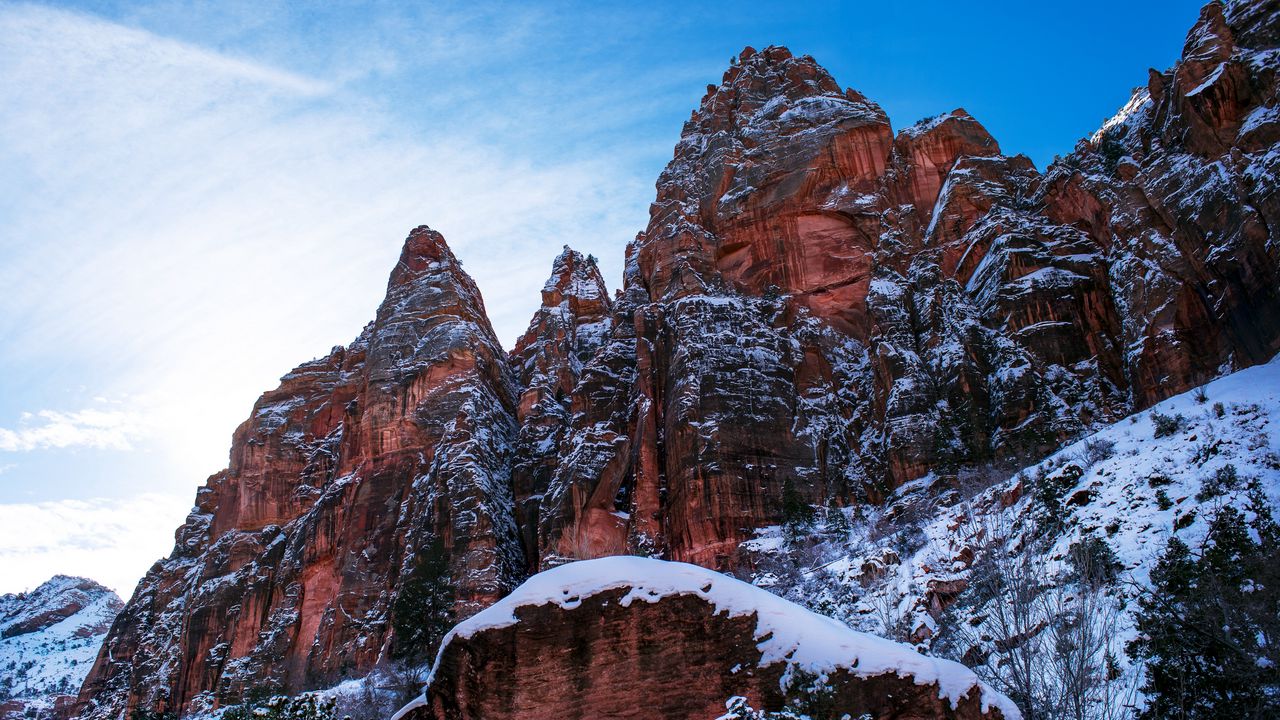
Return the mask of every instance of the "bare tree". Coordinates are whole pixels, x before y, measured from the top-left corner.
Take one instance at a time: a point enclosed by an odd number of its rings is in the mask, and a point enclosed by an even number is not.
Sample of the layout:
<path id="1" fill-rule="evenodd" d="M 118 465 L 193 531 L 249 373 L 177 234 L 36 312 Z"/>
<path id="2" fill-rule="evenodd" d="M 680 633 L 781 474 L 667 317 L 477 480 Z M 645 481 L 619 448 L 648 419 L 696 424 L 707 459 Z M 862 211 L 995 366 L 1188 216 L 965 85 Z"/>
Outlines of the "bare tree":
<path id="1" fill-rule="evenodd" d="M 882 592 L 871 594 L 866 601 L 871 608 L 873 616 L 880 626 L 880 634 L 888 639 L 900 642 L 910 641 L 911 628 L 909 625 L 910 615 L 903 607 L 909 596 L 900 590 L 895 578 L 883 585 Z"/>
<path id="2" fill-rule="evenodd" d="M 422 692 L 428 668 L 399 661 L 380 662 L 360 683 L 360 692 L 340 695 L 337 700 L 336 715 L 353 720 L 379 720 L 389 717 Z"/>
<path id="3" fill-rule="evenodd" d="M 1120 624 L 1122 616 L 1118 601 L 1106 593 L 1104 586 L 1082 582 L 1049 590 L 1041 595 L 1040 602 L 1046 620 L 1045 669 L 1049 678 L 1047 700 L 1051 717 L 1067 720 L 1119 720 L 1130 717 L 1134 709 L 1140 672 L 1123 672 L 1119 659 L 1122 655 Z"/>
<path id="4" fill-rule="evenodd" d="M 1022 709 L 1026 720 L 1118 720 L 1131 717 L 1140 673 L 1121 669 L 1122 644 L 1120 598 L 1113 594 L 1114 571 L 1106 555 L 1085 551 L 1096 546 L 1084 543 L 1073 547 L 1070 559 L 1075 572 L 1050 577 L 1044 563 L 1050 553 L 1049 540 L 1013 531 L 1007 515 L 1000 514 L 980 519 L 971 511 L 962 530 L 980 546 L 970 576 L 969 598 L 977 623 L 951 621 L 946 645 L 987 682 L 1010 697 Z"/>

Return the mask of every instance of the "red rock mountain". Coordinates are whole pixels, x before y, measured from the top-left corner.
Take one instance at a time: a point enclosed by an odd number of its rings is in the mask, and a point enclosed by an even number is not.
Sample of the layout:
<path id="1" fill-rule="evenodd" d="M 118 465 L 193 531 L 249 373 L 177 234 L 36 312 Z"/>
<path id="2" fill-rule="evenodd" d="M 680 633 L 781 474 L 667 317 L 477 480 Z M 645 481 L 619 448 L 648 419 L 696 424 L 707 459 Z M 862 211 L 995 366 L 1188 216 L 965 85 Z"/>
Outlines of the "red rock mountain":
<path id="1" fill-rule="evenodd" d="M 403 569 L 418 548 L 438 538 L 446 547 L 461 613 L 475 612 L 508 592 L 520 578 L 523 564 L 513 516 L 510 483 L 517 396 L 510 367 L 485 315 L 480 294 L 437 232 L 421 226 L 409 235 L 376 318 L 351 345 L 295 369 L 257 402 L 252 415 L 234 434 L 230 468 L 210 478 L 186 523 L 178 531 L 174 554 L 152 566 L 114 626 L 82 691 L 86 716 L 107 718 L 135 708 L 180 712 L 215 707 L 259 688 L 282 691 L 330 685 L 366 670 L 388 649 L 388 612 Z"/>
<path id="2" fill-rule="evenodd" d="M 1268 228 L 1276 227 L 1276 77 L 1270 58 L 1280 32 L 1275 3 L 1209 4 L 1189 36 L 1182 63 L 1159 74 L 1097 135 L 1041 175 L 1025 157 L 1007 157 L 977 121 L 960 109 L 892 133 L 882 109 L 855 91 L 844 90 L 812 60 L 781 48 L 747 49 L 696 109 L 659 184 L 649 226 L 628 248 L 624 287 L 615 302 L 612 337 L 583 369 L 577 389 L 562 403 L 573 416 L 542 503 L 538 552 L 541 566 L 630 549 L 729 570 L 738 562 L 736 548 L 756 527 L 780 519 L 782 488 L 789 482 L 813 502 L 876 502 L 887 490 L 927 472 L 995 458 L 1039 455 L 1095 422 L 1112 420 L 1229 370 L 1264 361 L 1280 349 L 1280 242 Z"/>
<path id="3" fill-rule="evenodd" d="M 780 521 L 787 487 L 813 503 L 873 503 L 907 480 L 973 463 L 1040 455 L 1095 423 L 1115 419 L 1220 374 L 1267 360 L 1280 349 L 1280 163 L 1275 54 L 1280 45 L 1280 2 L 1207 4 L 1173 70 L 1154 73 L 1115 119 L 1041 174 L 1025 156 L 1008 157 L 976 119 L 959 109 L 895 132 L 878 104 L 840 85 L 812 59 L 780 48 L 746 49 L 694 112 L 658 185 L 648 227 L 627 248 L 623 288 L 611 299 L 592 260 L 568 250 L 557 259 L 531 326 L 508 357 L 493 337 L 479 293 L 437 233 L 421 227 L 410 235 L 377 317 L 352 345 L 290 372 L 234 434 L 230 467 L 209 479 L 169 558 L 154 565 L 117 621 L 81 694 L 87 718 L 113 718 L 128 709 L 191 711 L 236 701 L 254 684 L 293 692 L 364 674 L 391 647 L 390 608 L 416 552 L 443 546 L 462 618 L 502 597 L 529 572 L 573 560 L 625 553 L 651 555 L 729 571 L 746 561 L 737 548 L 756 528 Z"/>

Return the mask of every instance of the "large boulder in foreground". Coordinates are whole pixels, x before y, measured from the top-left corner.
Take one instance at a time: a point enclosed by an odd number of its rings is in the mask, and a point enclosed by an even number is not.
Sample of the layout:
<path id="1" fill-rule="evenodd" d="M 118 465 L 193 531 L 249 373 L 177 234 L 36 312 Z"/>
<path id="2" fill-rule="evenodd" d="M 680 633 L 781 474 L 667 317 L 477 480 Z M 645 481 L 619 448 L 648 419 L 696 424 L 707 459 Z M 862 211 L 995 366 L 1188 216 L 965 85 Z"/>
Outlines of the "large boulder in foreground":
<path id="1" fill-rule="evenodd" d="M 612 557 L 566 564 L 536 575 L 500 602 L 455 627 L 445 639 L 424 695 L 397 713 L 394 720 L 630 718 L 715 718 L 724 714 L 727 700 L 741 696 L 757 709 L 779 709 L 787 705 L 821 702 L 824 714 L 899 720 L 933 718 L 1021 718 L 1016 708 L 960 664 L 919 655 L 910 647 L 861 633 L 736 579 L 696 566 L 637 557 Z"/>

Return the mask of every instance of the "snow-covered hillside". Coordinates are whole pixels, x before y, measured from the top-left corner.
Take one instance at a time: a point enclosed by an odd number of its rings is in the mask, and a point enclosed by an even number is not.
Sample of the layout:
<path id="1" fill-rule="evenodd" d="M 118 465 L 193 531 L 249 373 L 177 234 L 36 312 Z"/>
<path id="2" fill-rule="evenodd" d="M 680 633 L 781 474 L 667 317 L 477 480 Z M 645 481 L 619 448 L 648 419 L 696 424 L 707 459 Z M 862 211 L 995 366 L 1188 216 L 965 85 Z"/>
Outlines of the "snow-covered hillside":
<path id="1" fill-rule="evenodd" d="M 0 718 L 46 718 L 70 704 L 93 663 L 103 638 L 122 605 L 120 598 L 112 591 L 89 579 L 57 575 L 30 592 L 0 596 Z"/>
<path id="2" fill-rule="evenodd" d="M 954 656 L 982 673 L 1004 659 L 1010 648 L 1062 640 L 1050 636 L 1056 614 L 1092 616 L 1098 624 L 1094 658 L 1112 678 L 1106 698 L 1096 698 L 1096 717 L 1110 717 L 1100 709 L 1104 700 L 1117 708 L 1141 704 L 1140 669 L 1125 656 L 1125 644 L 1134 637 L 1135 600 L 1148 590 L 1151 570 L 1174 534 L 1193 548 L 1202 543 L 1212 516 L 1226 504 L 1248 513 L 1248 488 L 1260 489 L 1273 508 L 1280 505 L 1280 363 L 1280 359 L 1218 379 L 1111 425 L 1014 474 L 984 467 L 946 476 L 934 474 L 903 487 L 886 508 L 860 516 L 831 508 L 809 529 L 771 527 L 746 544 L 758 559 L 752 581 L 857 628 L 916 643 L 936 654 Z M 1010 596 L 1021 593 L 1023 607 L 1010 609 Z"/>

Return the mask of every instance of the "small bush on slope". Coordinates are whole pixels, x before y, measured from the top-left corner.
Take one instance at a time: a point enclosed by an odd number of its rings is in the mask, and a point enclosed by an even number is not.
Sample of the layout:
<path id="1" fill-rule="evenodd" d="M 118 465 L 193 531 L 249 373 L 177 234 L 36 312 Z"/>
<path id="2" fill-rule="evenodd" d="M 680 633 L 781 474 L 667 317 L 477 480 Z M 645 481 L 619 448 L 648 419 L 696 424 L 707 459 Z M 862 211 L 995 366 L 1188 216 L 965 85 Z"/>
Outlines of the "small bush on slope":
<path id="1" fill-rule="evenodd" d="M 1218 469 L 1214 474 L 1204 480 L 1201 488 L 1194 498 L 1199 502 L 1203 502 L 1220 497 L 1240 489 L 1240 478 L 1234 464 L 1228 464 Z"/>
<path id="2" fill-rule="evenodd" d="M 1112 457 L 1115 451 L 1115 442 L 1105 438 L 1092 438 L 1085 441 L 1083 450 L 1081 454 L 1081 459 L 1086 467 L 1091 467 Z"/>
<path id="3" fill-rule="evenodd" d="M 1109 585 L 1115 582 L 1123 568 L 1114 551 L 1106 541 L 1093 535 L 1072 544 L 1069 550 L 1068 560 L 1072 568 L 1071 579 L 1089 586 Z"/>
<path id="4" fill-rule="evenodd" d="M 1073 461 L 1052 472 L 1037 471 L 1032 477 L 1035 497 L 1043 509 L 1047 521 L 1041 527 L 1047 532 L 1059 529 L 1064 520 L 1063 501 L 1067 493 L 1071 491 L 1083 476 L 1085 471 Z"/>
<path id="5" fill-rule="evenodd" d="M 333 720 L 335 716 L 335 700 L 318 697 L 315 693 L 293 697 L 277 695 L 261 701 L 251 701 L 228 708 L 222 715 L 222 720 Z"/>
<path id="6" fill-rule="evenodd" d="M 1152 411 L 1151 416 L 1154 427 L 1154 438 L 1161 438 L 1171 436 L 1178 432 L 1183 427 L 1184 421 L 1184 417 L 1180 414 L 1169 415 L 1156 411 Z"/>

